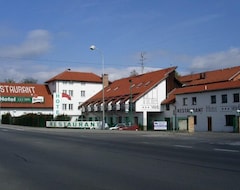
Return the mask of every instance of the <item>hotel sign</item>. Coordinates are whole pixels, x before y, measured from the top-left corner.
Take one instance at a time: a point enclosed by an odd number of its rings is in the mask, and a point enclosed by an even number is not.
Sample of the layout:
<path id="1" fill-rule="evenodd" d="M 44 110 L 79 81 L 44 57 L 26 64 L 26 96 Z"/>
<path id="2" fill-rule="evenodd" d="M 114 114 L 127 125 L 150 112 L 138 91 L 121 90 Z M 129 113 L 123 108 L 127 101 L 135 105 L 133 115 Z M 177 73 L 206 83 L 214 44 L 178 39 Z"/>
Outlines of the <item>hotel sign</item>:
<path id="1" fill-rule="evenodd" d="M 32 103 L 32 98 L 30 97 L 21 97 L 7 96 L 1 96 L 0 98 L 0 102 L 9 103 Z"/>
<path id="2" fill-rule="evenodd" d="M 8 96 L 1 96 L 0 98 L 0 102 L 3 103 L 42 103 L 44 102 L 44 98 L 43 96 L 31 97 L 24 97 Z"/>

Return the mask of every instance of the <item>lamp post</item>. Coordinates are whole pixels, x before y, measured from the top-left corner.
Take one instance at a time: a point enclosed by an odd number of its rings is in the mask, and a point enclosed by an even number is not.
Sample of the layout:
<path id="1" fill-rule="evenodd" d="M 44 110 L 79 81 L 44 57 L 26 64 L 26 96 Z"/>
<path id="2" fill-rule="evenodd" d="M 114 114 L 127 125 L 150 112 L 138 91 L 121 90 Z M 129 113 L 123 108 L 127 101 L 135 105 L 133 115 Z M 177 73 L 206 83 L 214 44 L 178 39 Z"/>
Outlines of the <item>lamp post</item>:
<path id="1" fill-rule="evenodd" d="M 91 45 L 90 48 L 90 50 L 96 50 L 100 52 L 102 61 L 102 106 L 103 104 L 102 112 L 102 129 L 106 128 L 105 127 L 105 99 L 104 95 L 105 97 L 104 92 L 104 57 L 103 52 L 94 45 Z"/>
<path id="2" fill-rule="evenodd" d="M 134 124 L 133 123 L 133 117 L 132 102 L 132 80 L 131 79 L 129 80 L 130 86 L 130 94 L 129 105 L 130 119 L 130 125 Z"/>
<path id="3" fill-rule="evenodd" d="M 240 133 L 240 109 L 238 109 L 236 110 L 237 114 L 237 123 L 238 129 L 237 127 L 237 132 Z"/>

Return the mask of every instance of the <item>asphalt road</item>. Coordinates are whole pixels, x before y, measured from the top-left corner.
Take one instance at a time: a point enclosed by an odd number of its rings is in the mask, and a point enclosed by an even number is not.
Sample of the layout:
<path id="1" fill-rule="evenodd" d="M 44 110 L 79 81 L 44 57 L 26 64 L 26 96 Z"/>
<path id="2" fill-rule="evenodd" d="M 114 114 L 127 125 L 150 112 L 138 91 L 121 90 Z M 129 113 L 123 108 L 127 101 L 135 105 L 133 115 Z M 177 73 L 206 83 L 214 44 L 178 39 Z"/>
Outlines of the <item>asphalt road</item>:
<path id="1" fill-rule="evenodd" d="M 81 190 L 160 190 L 204 190 L 240 190 L 240 134 L 198 133 L 193 134 L 183 133 L 152 132 L 99 131 L 66 129 L 46 129 L 15 126 L 6 126 L 0 125 L 0 189 L 7 190 Z"/>

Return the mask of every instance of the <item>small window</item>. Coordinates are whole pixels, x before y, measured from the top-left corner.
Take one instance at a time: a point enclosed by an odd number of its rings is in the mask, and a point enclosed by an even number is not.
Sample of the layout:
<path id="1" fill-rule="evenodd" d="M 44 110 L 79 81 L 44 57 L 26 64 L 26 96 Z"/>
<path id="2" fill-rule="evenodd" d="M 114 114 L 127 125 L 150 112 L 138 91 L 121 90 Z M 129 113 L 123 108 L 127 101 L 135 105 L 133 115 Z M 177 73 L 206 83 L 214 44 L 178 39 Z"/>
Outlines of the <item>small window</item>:
<path id="1" fill-rule="evenodd" d="M 137 87 L 143 86 L 142 85 L 143 83 L 142 82 L 138 84 Z"/>
<path id="2" fill-rule="evenodd" d="M 235 115 L 225 115 L 226 122 L 226 126 L 233 126 L 234 125 L 234 121 Z"/>
<path id="3" fill-rule="evenodd" d="M 187 106 L 187 98 L 183 98 L 183 105 L 186 106 Z"/>
<path id="4" fill-rule="evenodd" d="M 81 97 L 85 97 L 85 91 L 83 89 L 81 92 Z"/>
<path id="5" fill-rule="evenodd" d="M 149 81 L 145 83 L 145 86 L 147 86 L 152 82 L 150 81 Z"/>
<path id="6" fill-rule="evenodd" d="M 227 96 L 228 95 L 224 94 L 222 96 L 222 103 L 227 103 Z"/>
<path id="7" fill-rule="evenodd" d="M 73 97 L 73 90 L 69 90 L 69 94 L 67 95 L 71 95 L 69 96 Z"/>
<path id="8" fill-rule="evenodd" d="M 62 104 L 62 110 L 67 110 L 67 104 Z"/>
<path id="9" fill-rule="evenodd" d="M 235 93 L 234 95 L 233 93 L 233 102 L 239 102 L 239 93 Z"/>
<path id="10" fill-rule="evenodd" d="M 73 104 L 69 104 L 69 110 L 73 110 Z"/>
<path id="11" fill-rule="evenodd" d="M 216 95 L 212 95 L 211 98 L 211 104 L 216 104 Z"/>
<path id="12" fill-rule="evenodd" d="M 170 110 L 170 105 L 168 104 L 166 104 L 166 110 L 170 111 L 168 110 Z"/>
<path id="13" fill-rule="evenodd" d="M 197 98 L 196 97 L 192 97 L 192 105 L 196 105 L 197 103 Z"/>

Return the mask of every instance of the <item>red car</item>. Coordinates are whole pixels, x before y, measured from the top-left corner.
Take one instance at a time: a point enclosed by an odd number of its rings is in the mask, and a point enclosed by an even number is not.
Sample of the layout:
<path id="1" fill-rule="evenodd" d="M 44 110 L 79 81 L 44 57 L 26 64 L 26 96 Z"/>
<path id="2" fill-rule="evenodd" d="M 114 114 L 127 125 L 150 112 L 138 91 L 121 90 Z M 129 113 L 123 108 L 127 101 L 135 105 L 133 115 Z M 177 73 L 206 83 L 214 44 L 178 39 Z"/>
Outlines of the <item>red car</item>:
<path id="1" fill-rule="evenodd" d="M 119 130 L 129 130 L 138 131 L 139 130 L 139 126 L 135 124 L 134 125 L 128 126 L 121 126 L 120 125 Z"/>

